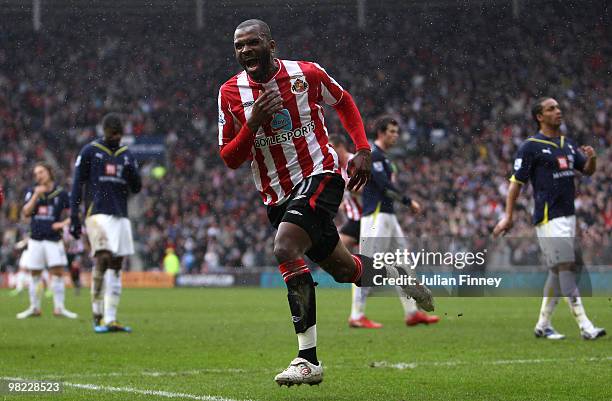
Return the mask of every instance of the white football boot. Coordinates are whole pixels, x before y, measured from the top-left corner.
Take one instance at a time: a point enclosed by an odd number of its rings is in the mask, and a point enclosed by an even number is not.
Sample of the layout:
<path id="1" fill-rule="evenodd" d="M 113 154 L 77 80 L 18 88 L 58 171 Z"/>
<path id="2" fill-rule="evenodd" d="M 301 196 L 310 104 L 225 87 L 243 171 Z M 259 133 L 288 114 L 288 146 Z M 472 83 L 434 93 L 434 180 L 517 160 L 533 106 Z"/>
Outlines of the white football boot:
<path id="1" fill-rule="evenodd" d="M 534 330 L 534 334 L 536 338 L 544 338 L 550 340 L 560 340 L 565 339 L 565 335 L 562 334 L 556 331 L 552 326 L 547 326 L 549 327 L 543 328 L 536 327 Z"/>
<path id="2" fill-rule="evenodd" d="M 40 310 L 32 306 L 30 307 L 24 311 L 17 314 L 16 317 L 18 319 L 25 319 L 31 317 L 37 317 L 41 316 L 41 312 Z"/>
<path id="3" fill-rule="evenodd" d="M 59 317 L 64 317 L 72 319 L 76 319 L 78 318 L 78 314 L 70 311 L 64 308 L 55 308 L 53 314 L 54 312 L 54 316 Z"/>
<path id="4" fill-rule="evenodd" d="M 306 384 L 313 385 L 321 383 L 323 379 L 323 369 L 322 364 L 319 360 L 319 365 L 315 365 L 302 358 L 299 357 L 294 359 L 284 371 L 276 375 L 274 380 L 279 386 L 286 385 L 289 387 L 295 384 L 296 385 Z"/>
<path id="5" fill-rule="evenodd" d="M 590 329 L 582 329 L 581 327 L 581 335 L 583 339 L 588 340 L 595 340 L 606 335 L 606 333 L 605 329 L 592 326 L 591 327 Z"/>

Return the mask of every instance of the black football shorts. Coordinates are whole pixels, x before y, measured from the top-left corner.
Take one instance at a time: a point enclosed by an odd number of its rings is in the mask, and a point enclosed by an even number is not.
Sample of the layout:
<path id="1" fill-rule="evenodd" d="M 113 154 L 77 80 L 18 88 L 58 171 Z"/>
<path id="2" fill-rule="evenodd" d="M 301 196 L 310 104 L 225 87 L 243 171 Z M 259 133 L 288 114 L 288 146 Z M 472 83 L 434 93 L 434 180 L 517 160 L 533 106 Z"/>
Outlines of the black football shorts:
<path id="1" fill-rule="evenodd" d="M 311 248 L 306 252 L 306 256 L 314 262 L 319 262 L 327 258 L 334 250 L 339 240 L 338 231 L 333 221 L 343 197 L 345 182 L 341 175 L 333 173 L 324 173 L 307 178 L 294 189 L 288 201 L 276 206 L 268 206 L 267 211 L 268 217 L 273 227 L 277 229 L 282 221 L 298 225 L 307 232 L 310 237 L 312 244 Z"/>

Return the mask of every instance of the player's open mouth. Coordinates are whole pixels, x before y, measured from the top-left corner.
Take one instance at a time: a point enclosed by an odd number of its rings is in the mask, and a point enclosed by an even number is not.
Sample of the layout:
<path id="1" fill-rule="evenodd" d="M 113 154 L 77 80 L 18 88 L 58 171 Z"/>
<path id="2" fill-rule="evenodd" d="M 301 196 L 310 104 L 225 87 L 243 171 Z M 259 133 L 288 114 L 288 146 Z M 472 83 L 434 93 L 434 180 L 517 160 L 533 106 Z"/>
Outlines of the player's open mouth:
<path id="1" fill-rule="evenodd" d="M 251 59 L 245 60 L 245 66 L 248 72 L 252 72 L 257 70 L 259 66 L 259 61 L 257 58 L 253 58 Z"/>

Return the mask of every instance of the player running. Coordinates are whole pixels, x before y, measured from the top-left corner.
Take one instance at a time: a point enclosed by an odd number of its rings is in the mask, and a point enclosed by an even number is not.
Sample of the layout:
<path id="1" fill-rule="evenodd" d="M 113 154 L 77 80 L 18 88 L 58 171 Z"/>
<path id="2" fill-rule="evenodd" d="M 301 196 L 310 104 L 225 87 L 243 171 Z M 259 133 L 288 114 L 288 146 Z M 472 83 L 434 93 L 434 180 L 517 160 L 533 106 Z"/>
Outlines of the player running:
<path id="1" fill-rule="evenodd" d="M 25 198 L 25 203 L 22 209 L 22 218 L 31 218 L 31 232 L 25 249 L 20 259 L 20 265 L 30 271 L 31 277 L 29 285 L 30 307 L 17 315 L 18 320 L 41 315 L 41 301 L 42 289 L 41 276 L 44 269 L 48 269 L 51 273 L 50 287 L 52 291 L 54 304 L 54 315 L 75 319 L 78 315 L 66 309 L 64 305 L 65 294 L 64 269 L 67 265 L 67 260 L 63 242 L 61 240 L 61 233 L 64 226 L 68 224 L 68 219 L 62 219 L 62 215 L 69 207 L 68 193 L 61 187 L 55 184 L 52 168 L 47 163 L 36 163 L 33 172 L 36 184 L 33 188 L 28 189 Z"/>
<path id="2" fill-rule="evenodd" d="M 353 250 L 359 245 L 360 231 L 360 221 L 362 210 L 360 199 L 361 190 L 358 192 L 350 191 L 345 189 L 341 207 L 344 213 L 346 220 L 339 229 L 339 233 L 340 241 L 345 245 L 348 250 Z M 349 327 L 354 328 L 382 328 L 382 324 L 371 320 L 366 317 L 363 309 L 358 309 L 362 303 L 361 298 L 368 288 L 358 286 L 351 284 L 352 296 L 351 315 L 348 321 Z M 349 161 L 354 155 L 347 150 L 348 145 L 346 140 L 342 135 L 330 135 L 330 144 L 338 156 L 338 160 L 342 175 L 347 183 L 349 180 L 347 169 Z"/>
<path id="3" fill-rule="evenodd" d="M 276 44 L 266 23 L 259 20 L 247 20 L 237 26 L 234 35 L 234 47 L 236 60 L 244 70 L 231 78 L 221 86 L 218 97 L 219 115 L 219 141 L 221 157 L 229 168 L 235 169 L 250 159 L 254 182 L 264 202 L 271 224 L 278 229 L 274 242 L 274 253 L 288 290 L 288 299 L 298 343 L 298 356 L 274 379 L 279 385 L 318 384 L 323 380 L 323 368 L 317 357 L 315 284 L 304 259 L 305 254 L 340 282 L 360 284 L 363 272 L 372 268 L 373 259 L 359 255 L 352 255 L 340 241 L 333 219 L 341 201 L 345 184 L 340 172 L 337 156 L 329 144 L 322 109 L 322 102 L 333 107 L 356 146 L 356 154 L 349 164 L 349 190 L 357 190 L 370 179 L 371 155 L 360 114 L 351 96 L 316 63 L 275 59 Z M 427 308 L 434 309 L 431 294 L 424 286 L 405 286 L 407 294 L 414 297 Z M 385 277 L 398 277 L 407 272 L 388 266 L 379 272 Z"/>
<path id="4" fill-rule="evenodd" d="M 398 201 L 409 208 L 415 215 L 422 211 L 421 205 L 415 200 L 405 195 L 397 187 L 397 169 L 395 165 L 387 156 L 386 152 L 396 144 L 399 136 L 399 125 L 395 120 L 389 117 L 382 117 L 376 123 L 376 137 L 372 154 L 372 162 L 373 168 L 371 181 L 364 186 L 363 195 L 363 215 L 361 221 L 360 238 L 370 238 L 360 243 L 360 253 L 369 254 L 370 250 L 365 250 L 371 245 L 375 246 L 377 251 L 395 251 L 395 249 L 406 249 L 403 231 L 395 214 L 394 202 Z M 404 311 L 404 320 L 407 326 L 422 324 L 433 324 L 439 322 L 439 317 L 419 310 L 414 299 L 404 298 L 398 286 L 397 288 Z M 356 294 L 353 298 L 352 320 L 356 320 L 364 316 L 367 296 L 371 288 L 363 287 L 356 290 Z"/>
<path id="5" fill-rule="evenodd" d="M 123 135 L 123 124 L 118 114 L 110 113 L 105 116 L 102 121 L 104 137 L 85 145 L 76 159 L 71 199 L 71 219 L 70 232 L 75 239 L 80 238 L 82 231 L 80 215 L 80 204 L 85 203 L 85 224 L 92 254 L 96 262 L 93 268 L 91 289 L 94 329 L 97 333 L 120 332 L 131 332 L 131 328 L 118 324 L 116 316 L 122 288 L 121 281 L 121 270 L 124 257 L 134 253 L 131 225 L 127 217 L 127 201 L 129 193 L 138 193 L 142 186 L 137 163 L 127 146 L 121 146 L 120 142 Z M 85 184 L 85 198 L 82 197 L 82 188 Z"/>
<path id="6" fill-rule="evenodd" d="M 557 340 L 565 338 L 563 334 L 558 333 L 551 324 L 551 317 L 561 295 L 567 298 L 569 307 L 579 326 L 582 338 L 589 340 L 594 340 L 606 334 L 604 329 L 595 327 L 586 315 L 582 302 L 576 280 L 576 268 L 574 247 L 576 226 L 574 200 L 575 196 L 574 169 L 590 176 L 596 171 L 596 155 L 594 149 L 589 146 L 578 147 L 572 140 L 563 136 L 560 129 L 562 122 L 562 114 L 558 102 L 552 98 L 542 98 L 537 101 L 532 110 L 532 115 L 539 128 L 538 133 L 524 141 L 519 148 L 514 163 L 514 173 L 511 177 L 506 203 L 506 216 L 498 222 L 493 232 L 495 236 L 506 233 L 513 227 L 513 210 L 522 186 L 530 180 L 532 185 L 535 203 L 533 217 L 539 244 L 549 269 L 539 318 L 534 331 L 536 337 Z"/>

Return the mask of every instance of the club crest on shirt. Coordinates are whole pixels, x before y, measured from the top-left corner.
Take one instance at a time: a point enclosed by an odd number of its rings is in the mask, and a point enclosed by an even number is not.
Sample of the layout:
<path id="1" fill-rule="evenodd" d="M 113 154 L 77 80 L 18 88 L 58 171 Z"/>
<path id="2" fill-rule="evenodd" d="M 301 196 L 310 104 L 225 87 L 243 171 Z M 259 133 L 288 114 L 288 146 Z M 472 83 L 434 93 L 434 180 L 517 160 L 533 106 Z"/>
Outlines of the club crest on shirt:
<path id="1" fill-rule="evenodd" d="M 308 90 L 309 86 L 304 76 L 299 76 L 291 78 L 291 92 L 294 94 L 300 94 L 304 93 Z"/>

